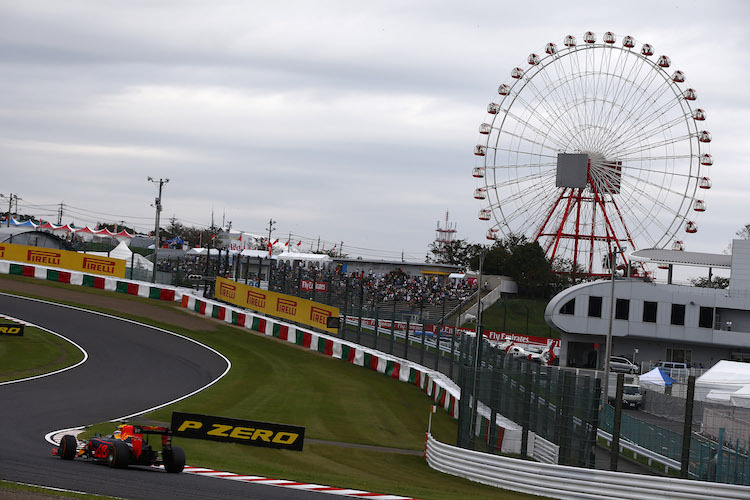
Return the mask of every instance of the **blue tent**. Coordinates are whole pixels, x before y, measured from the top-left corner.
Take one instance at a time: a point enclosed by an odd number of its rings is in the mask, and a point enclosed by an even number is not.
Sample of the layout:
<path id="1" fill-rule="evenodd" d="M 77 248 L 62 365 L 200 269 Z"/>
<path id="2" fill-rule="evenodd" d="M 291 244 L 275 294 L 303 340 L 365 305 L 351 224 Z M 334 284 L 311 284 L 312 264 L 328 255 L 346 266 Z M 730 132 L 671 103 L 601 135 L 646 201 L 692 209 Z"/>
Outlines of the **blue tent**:
<path id="1" fill-rule="evenodd" d="M 656 385 L 661 387 L 670 386 L 677 381 L 673 379 L 659 368 L 657 367 L 639 377 L 640 384 L 649 384 Z"/>

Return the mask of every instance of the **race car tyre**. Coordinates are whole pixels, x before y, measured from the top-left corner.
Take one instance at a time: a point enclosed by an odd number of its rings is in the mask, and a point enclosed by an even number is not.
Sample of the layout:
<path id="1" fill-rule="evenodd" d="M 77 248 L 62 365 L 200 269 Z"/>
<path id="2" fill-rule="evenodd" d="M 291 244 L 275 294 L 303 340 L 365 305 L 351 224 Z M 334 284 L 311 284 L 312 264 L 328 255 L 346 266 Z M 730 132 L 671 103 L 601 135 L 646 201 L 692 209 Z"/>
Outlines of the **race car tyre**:
<path id="1" fill-rule="evenodd" d="M 124 468 L 128 466 L 130 461 L 130 450 L 126 443 L 119 441 L 112 441 L 107 454 L 107 463 L 109 467 L 118 468 Z"/>
<path id="2" fill-rule="evenodd" d="M 165 471 L 169 473 L 180 473 L 184 469 L 185 463 L 185 452 L 180 446 L 173 446 L 170 448 L 164 448 L 162 453 Z"/>
<path id="3" fill-rule="evenodd" d="M 61 440 L 58 449 L 58 453 L 61 458 L 65 460 L 72 460 L 75 456 L 77 448 L 77 439 L 72 435 L 64 435 Z"/>

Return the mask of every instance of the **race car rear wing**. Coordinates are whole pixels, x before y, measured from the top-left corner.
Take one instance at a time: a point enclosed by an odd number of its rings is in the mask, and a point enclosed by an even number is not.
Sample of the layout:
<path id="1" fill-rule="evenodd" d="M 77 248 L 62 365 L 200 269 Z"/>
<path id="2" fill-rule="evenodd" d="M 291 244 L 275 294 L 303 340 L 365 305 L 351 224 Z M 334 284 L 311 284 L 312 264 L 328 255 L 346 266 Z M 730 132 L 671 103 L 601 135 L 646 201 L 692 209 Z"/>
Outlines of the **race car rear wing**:
<path id="1" fill-rule="evenodd" d="M 169 427 L 153 426 L 146 426 L 134 425 L 133 430 L 135 434 L 148 435 L 161 435 L 161 442 L 163 446 L 171 446 L 172 433 Z"/>
<path id="2" fill-rule="evenodd" d="M 173 435 L 169 427 L 153 426 L 147 426 L 133 425 L 134 433 L 139 434 L 144 434 L 167 435 Z"/>

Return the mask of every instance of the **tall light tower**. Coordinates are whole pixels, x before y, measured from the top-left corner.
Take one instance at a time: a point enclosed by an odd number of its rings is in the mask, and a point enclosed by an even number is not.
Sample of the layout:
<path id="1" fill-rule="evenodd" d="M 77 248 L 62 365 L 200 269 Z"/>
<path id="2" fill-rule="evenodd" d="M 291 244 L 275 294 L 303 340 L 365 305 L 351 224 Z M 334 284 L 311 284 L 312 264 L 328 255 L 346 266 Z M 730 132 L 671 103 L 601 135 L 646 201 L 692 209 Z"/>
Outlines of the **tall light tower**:
<path id="1" fill-rule="evenodd" d="M 169 179 L 160 179 L 157 181 L 150 176 L 146 179 L 156 184 L 158 183 L 158 196 L 156 197 L 154 206 L 156 211 L 155 218 L 154 245 L 154 259 L 151 282 L 156 283 L 156 275 L 158 254 L 159 240 L 160 213 L 162 209 L 161 198 L 163 185 L 169 182 Z"/>

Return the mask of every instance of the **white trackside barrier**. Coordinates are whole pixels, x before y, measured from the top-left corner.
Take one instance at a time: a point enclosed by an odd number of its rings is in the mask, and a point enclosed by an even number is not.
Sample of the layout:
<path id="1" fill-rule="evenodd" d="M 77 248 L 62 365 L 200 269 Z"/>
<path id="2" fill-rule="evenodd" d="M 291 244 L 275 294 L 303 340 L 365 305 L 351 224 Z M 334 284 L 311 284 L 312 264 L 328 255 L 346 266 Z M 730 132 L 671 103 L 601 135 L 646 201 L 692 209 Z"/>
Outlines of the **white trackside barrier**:
<path id="1" fill-rule="evenodd" d="M 561 499 L 662 500 L 669 499 L 702 500 L 710 499 L 747 500 L 750 496 L 750 487 L 710 482 L 642 475 L 565 466 L 515 459 L 463 449 L 437 441 L 428 433 L 425 455 L 429 465 L 436 470 L 486 484 L 515 491 Z"/>

